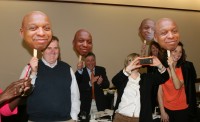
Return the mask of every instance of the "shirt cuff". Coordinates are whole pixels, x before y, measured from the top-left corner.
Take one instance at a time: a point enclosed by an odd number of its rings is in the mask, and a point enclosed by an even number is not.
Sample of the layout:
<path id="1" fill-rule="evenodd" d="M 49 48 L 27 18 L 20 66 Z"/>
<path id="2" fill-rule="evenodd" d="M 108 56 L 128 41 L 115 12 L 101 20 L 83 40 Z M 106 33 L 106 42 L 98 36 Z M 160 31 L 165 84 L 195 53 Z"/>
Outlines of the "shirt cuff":
<path id="1" fill-rule="evenodd" d="M 34 85 L 35 83 L 35 81 L 37 77 L 37 75 L 32 75 L 31 73 L 30 77 L 32 80 L 31 79 L 31 84 Z"/>
<path id="2" fill-rule="evenodd" d="M 130 73 L 126 72 L 124 68 L 123 72 L 126 76 L 130 76 Z"/>
<path id="3" fill-rule="evenodd" d="M 158 67 L 158 70 L 161 74 L 165 72 L 166 70 L 166 69 L 162 64 L 162 68 L 159 69 Z"/>
<path id="4" fill-rule="evenodd" d="M 83 73 L 83 69 L 79 69 L 81 70 L 77 70 L 79 74 L 82 74 Z"/>

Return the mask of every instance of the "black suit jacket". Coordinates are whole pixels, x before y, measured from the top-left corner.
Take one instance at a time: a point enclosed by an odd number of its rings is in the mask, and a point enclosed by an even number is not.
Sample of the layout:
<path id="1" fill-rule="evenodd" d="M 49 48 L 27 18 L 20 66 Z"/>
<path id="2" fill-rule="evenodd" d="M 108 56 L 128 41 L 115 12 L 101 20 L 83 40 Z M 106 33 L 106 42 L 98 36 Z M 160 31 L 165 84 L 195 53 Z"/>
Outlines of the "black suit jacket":
<path id="1" fill-rule="evenodd" d="M 89 84 L 90 80 L 90 77 L 88 73 L 87 68 L 83 68 L 83 71 L 81 75 L 77 70 L 75 73 L 79 88 L 80 93 L 81 107 L 81 111 L 85 111 L 88 115 L 90 112 L 92 97 L 92 88 Z M 103 111 L 105 110 L 107 105 L 104 93 L 103 94 L 103 89 L 109 88 L 109 81 L 106 74 L 106 69 L 104 67 L 96 66 L 95 67 L 95 76 L 102 76 L 103 80 L 103 81 L 99 86 L 96 81 L 94 84 L 95 96 L 96 106 L 97 104 L 97 110 L 99 111 Z"/>

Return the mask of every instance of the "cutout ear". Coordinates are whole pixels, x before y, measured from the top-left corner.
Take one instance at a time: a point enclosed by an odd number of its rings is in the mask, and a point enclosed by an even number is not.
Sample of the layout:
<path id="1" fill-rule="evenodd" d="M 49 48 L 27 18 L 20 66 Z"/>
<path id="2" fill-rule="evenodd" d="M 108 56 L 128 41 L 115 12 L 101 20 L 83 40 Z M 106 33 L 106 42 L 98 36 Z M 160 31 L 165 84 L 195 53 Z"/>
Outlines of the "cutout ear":
<path id="1" fill-rule="evenodd" d="M 22 39 L 24 35 L 23 33 L 23 29 L 21 28 L 20 28 L 20 33 L 19 33 L 21 37 Z"/>

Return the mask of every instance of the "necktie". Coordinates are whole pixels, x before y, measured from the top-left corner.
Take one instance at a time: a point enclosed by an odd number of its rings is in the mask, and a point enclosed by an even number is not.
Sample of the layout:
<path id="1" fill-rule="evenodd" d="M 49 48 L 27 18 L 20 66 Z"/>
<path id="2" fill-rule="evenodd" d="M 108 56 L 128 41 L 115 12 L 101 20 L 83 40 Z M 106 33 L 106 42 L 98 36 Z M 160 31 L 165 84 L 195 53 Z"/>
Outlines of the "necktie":
<path id="1" fill-rule="evenodd" d="M 91 83 L 92 85 L 92 99 L 95 99 L 94 90 L 94 84 L 95 83 Z M 94 79 L 94 72 L 95 71 L 91 70 L 91 82 L 92 82 L 92 79 Z"/>

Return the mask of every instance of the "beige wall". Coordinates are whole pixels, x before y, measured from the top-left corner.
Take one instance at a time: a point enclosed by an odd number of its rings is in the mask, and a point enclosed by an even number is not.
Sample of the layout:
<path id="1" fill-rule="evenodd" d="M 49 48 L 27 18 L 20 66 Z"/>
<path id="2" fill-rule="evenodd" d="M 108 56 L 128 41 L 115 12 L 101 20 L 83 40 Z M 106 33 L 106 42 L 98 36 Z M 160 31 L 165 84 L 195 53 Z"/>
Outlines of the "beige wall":
<path id="1" fill-rule="evenodd" d="M 184 11 L 179 11 L 163 9 L 158 9 L 115 6 L 84 4 L 65 3 L 49 2 L 36 2 L 14 1 L 0 1 L 0 36 L 1 34 L 0 43 L 1 41 L 0 50 L 1 54 L 0 73 L 0 87 L 4 89 L 11 81 L 17 80 L 24 66 L 29 62 L 31 55 L 24 46 L 19 35 L 19 30 L 22 18 L 27 12 L 34 10 L 39 10 L 44 12 L 50 16 L 53 26 L 54 34 L 60 38 L 61 51 L 62 55 L 62 59 L 70 64 L 75 71 L 76 69 L 76 64 L 78 60 L 72 48 L 72 41 L 75 31 L 81 28 L 85 28 L 91 32 L 93 36 L 94 46 L 94 50 L 93 50 L 97 57 L 97 64 L 106 67 L 108 76 L 110 80 L 123 66 L 123 62 L 126 55 L 132 52 L 140 52 L 140 48 L 142 43 L 138 35 L 138 28 L 141 21 L 145 18 L 151 18 L 155 20 L 162 17 L 169 17 L 174 19 L 178 23 L 181 35 L 181 39 L 185 46 L 186 52 L 187 50 L 188 59 L 194 63 L 199 78 L 200 76 L 200 56 L 198 51 L 200 43 L 199 41 L 200 37 L 200 12 Z"/>
<path id="2" fill-rule="evenodd" d="M 99 3 L 114 4 L 118 5 L 119 4 L 127 5 L 144 6 L 159 7 L 170 8 L 183 9 L 196 10 L 200 10 L 200 1 L 198 0 L 192 0 L 192 3 L 191 0 L 69 0 L 71 1 L 78 2 L 82 2 Z M 57 1 L 69 1 L 67 0 L 54 0 Z"/>

